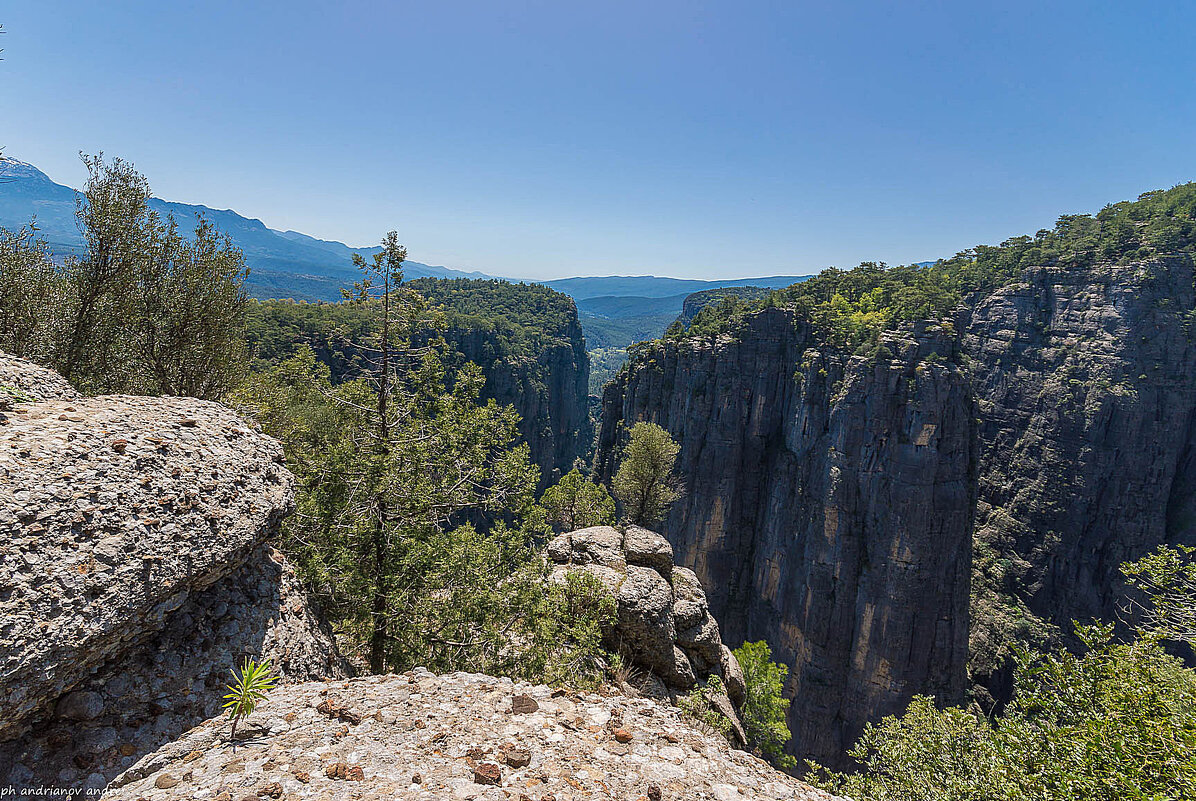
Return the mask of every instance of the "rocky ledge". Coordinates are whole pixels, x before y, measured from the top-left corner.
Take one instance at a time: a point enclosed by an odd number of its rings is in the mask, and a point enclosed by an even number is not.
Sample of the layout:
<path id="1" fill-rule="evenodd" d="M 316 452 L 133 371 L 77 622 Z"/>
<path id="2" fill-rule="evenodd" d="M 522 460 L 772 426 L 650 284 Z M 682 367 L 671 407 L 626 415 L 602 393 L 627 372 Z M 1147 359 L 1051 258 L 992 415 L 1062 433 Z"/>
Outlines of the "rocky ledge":
<path id="1" fill-rule="evenodd" d="M 282 464 L 282 448 L 222 405 L 185 398 L 79 397 L 55 373 L 0 353 L 0 557 L 0 787 L 100 787 L 142 755 L 214 713 L 230 668 L 247 656 L 273 658 L 284 678 L 298 680 L 348 675 L 328 632 L 318 624 L 290 567 L 266 542 L 293 507 L 293 478 Z"/>
<path id="2" fill-rule="evenodd" d="M 674 565 L 672 545 L 658 533 L 636 526 L 619 529 L 609 526 L 597 526 L 562 534 L 550 541 L 547 552 L 554 565 L 552 580 L 562 581 L 569 572 L 584 572 L 598 579 L 615 597 L 618 621 L 604 632 L 604 646 L 618 653 L 639 670 L 633 685 L 642 695 L 675 703 L 680 695 L 713 676 L 721 680 L 725 692 L 709 694 L 708 703 L 731 723 L 733 737 L 742 745 L 746 739 L 738 713 L 745 699 L 744 676 L 735 656 L 721 640 L 718 623 L 710 613 L 704 588 L 692 570 Z"/>
<path id="3" fill-rule="evenodd" d="M 212 718 L 179 740 L 142 759 L 111 785 L 104 798 L 153 801 L 188 798 L 233 801 L 244 799 L 485 799 L 489 801 L 566 801 L 572 799 L 610 798 L 630 801 L 788 799 L 829 801 L 832 797 L 776 770 L 754 756 L 731 749 L 720 736 L 694 728 L 675 708 L 644 698 L 575 693 L 473 674 L 434 675 L 418 669 L 408 674 L 293 685 L 273 691 L 238 730 L 236 749 L 230 744 L 227 718 Z"/>

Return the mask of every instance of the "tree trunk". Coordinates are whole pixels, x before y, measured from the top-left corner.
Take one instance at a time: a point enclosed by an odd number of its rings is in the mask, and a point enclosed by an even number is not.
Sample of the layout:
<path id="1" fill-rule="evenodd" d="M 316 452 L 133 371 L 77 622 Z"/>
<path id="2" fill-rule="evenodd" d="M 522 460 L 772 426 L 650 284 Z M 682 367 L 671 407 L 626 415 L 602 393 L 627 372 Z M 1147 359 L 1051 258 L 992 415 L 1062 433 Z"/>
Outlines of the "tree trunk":
<path id="1" fill-rule="evenodd" d="M 372 631 L 370 645 L 370 672 L 377 674 L 385 672 L 386 664 L 385 649 L 388 636 L 387 609 L 386 543 L 385 516 L 386 506 L 384 501 L 379 498 L 378 509 L 378 518 L 375 531 L 374 547 L 375 575 L 375 584 L 371 616 L 372 620 Z"/>

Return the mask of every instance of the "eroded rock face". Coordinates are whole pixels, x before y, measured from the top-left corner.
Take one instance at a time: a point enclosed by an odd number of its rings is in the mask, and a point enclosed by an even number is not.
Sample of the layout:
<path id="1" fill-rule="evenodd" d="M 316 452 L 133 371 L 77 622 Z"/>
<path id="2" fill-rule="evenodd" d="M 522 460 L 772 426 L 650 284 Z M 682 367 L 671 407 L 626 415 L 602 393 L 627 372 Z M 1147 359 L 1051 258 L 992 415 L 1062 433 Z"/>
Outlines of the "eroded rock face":
<path id="1" fill-rule="evenodd" d="M 1118 620 L 1126 596 L 1119 564 L 1140 557 L 1162 542 L 1196 544 L 1196 360 L 1191 317 L 1195 304 L 1192 260 L 1185 256 L 1125 265 L 1098 265 L 1085 269 L 1033 268 L 1022 279 L 960 310 L 961 346 L 970 359 L 979 419 L 979 502 L 976 519 L 977 587 L 972 644 L 972 671 L 998 699 L 1009 696 L 1008 672 L 1000 669 L 1000 644 L 1015 638 L 1017 629 L 1032 626 L 1068 641 L 1072 620 Z"/>
<path id="2" fill-rule="evenodd" d="M 286 681 L 304 681 L 349 675 L 329 631 L 313 613 L 291 565 L 270 545 L 260 545 L 251 552 L 242 566 L 202 592 L 194 593 L 168 618 L 165 629 L 104 665 L 31 720 L 27 734 L 0 745 L 0 783 L 24 787 L 48 786 L 100 788 L 141 758 L 219 711 L 232 668 L 247 657 L 268 658 Z"/>
<path id="3" fill-rule="evenodd" d="M 647 699 L 572 693 L 473 674 L 434 675 L 420 669 L 406 675 L 374 676 L 345 682 L 298 684 L 274 691 L 247 721 L 235 755 L 228 742 L 229 726 L 221 719 L 211 720 L 136 764 L 104 796 L 115 800 L 192 798 L 201 789 L 211 798 L 284 797 L 391 799 L 507 799 L 653 798 L 665 801 L 736 801 L 740 799 L 829 801 L 832 797 L 777 771 L 758 758 L 730 748 L 722 738 L 693 729 L 673 707 Z"/>
<path id="4" fill-rule="evenodd" d="M 239 564 L 250 549 L 270 535 L 293 506 L 293 479 L 283 466 L 279 443 L 253 431 L 228 409 L 217 404 L 182 398 L 102 397 L 20 404 L 0 431 L 0 584 L 4 589 L 4 613 L 0 639 L 0 738 L 9 734 L 18 721 L 63 692 L 99 664 L 125 650 L 136 638 L 162 628 L 168 615 L 180 607 L 190 594 L 204 589 Z"/>
<path id="5" fill-rule="evenodd" d="M 618 617 L 616 625 L 604 633 L 605 645 L 650 674 L 645 690 L 673 700 L 712 675 L 721 679 L 726 689 L 725 711 L 741 744 L 745 739 L 737 711 L 744 698 L 743 674 L 733 653 L 721 642 L 718 622 L 711 616 L 702 585 L 693 571 L 673 566 L 673 549 L 662 535 L 633 525 L 623 530 L 609 526 L 598 526 L 561 534 L 550 541 L 547 552 L 556 565 L 552 579 L 560 581 L 572 570 L 596 576 L 615 597 Z M 663 684 L 664 689 L 651 689 L 655 681 Z"/>
<path id="6" fill-rule="evenodd" d="M 0 425 L 0 785 L 65 782 L 98 784 L 122 769 L 122 763 L 213 713 L 229 668 L 245 656 L 273 656 L 284 678 L 344 675 L 346 668 L 327 633 L 312 614 L 289 566 L 264 544 L 293 505 L 293 478 L 282 464 L 282 448 L 221 405 L 187 398 L 77 397 L 53 373 L 6 355 L 0 362 L 0 386 L 21 387 Z"/>
<path id="7" fill-rule="evenodd" d="M 597 463 L 600 478 L 610 478 L 626 430 L 639 419 L 661 423 L 682 444 L 678 467 L 686 491 L 661 530 L 676 548 L 678 563 L 694 568 L 727 641 L 767 639 L 779 659 L 793 668 L 788 684 L 794 753 L 836 763 L 866 721 L 900 710 L 915 691 L 958 701 L 969 659 L 978 697 L 998 701 L 1010 694 L 1003 647 L 1029 630 L 1035 638 L 1065 642 L 1073 620 L 1116 619 L 1125 594 L 1118 566 L 1164 543 L 1196 543 L 1196 357 L 1191 322 L 1195 305 L 1192 258 L 1179 256 L 1132 264 L 1028 269 L 1022 280 L 963 303 L 947 330 L 924 326 L 886 338 L 891 358 L 849 356 L 824 347 L 801 321 L 782 309 L 762 309 L 735 337 L 660 343 L 606 389 Z"/>
<path id="8" fill-rule="evenodd" d="M 961 700 L 965 689 L 971 521 L 974 498 L 974 423 L 966 376 L 948 360 L 956 348 L 951 333 L 933 325 L 887 336 L 883 359 L 824 350 L 806 326 L 783 309 L 767 309 L 750 318 L 742 336 L 660 343 L 646 360 L 607 386 L 598 454 L 599 475 L 609 479 L 626 429 L 643 419 L 663 425 L 681 445 L 677 471 L 686 484 L 663 529 L 675 550 L 677 563 L 692 569 L 695 578 L 674 570 L 675 619 L 698 619 L 708 604 L 726 642 L 767 639 L 777 660 L 789 666 L 791 751 L 837 765 L 866 722 L 901 710 L 914 693 L 931 693 L 946 701 Z M 714 657 L 710 636 L 700 630 L 678 636 L 695 666 Z M 687 588 L 706 587 L 704 598 Z"/>
<path id="9" fill-rule="evenodd" d="M 563 331 L 541 345 L 532 358 L 517 358 L 505 353 L 510 348 L 502 344 L 498 333 L 478 328 L 448 330 L 445 336 L 466 358 L 482 367 L 486 378 L 482 396 L 493 398 L 501 405 L 512 405 L 520 414 L 519 431 L 528 444 L 532 459 L 541 469 L 540 489 L 550 486 L 573 467 L 574 460 L 588 451 L 593 436 L 588 405 L 589 359 L 580 325 L 574 312 Z"/>

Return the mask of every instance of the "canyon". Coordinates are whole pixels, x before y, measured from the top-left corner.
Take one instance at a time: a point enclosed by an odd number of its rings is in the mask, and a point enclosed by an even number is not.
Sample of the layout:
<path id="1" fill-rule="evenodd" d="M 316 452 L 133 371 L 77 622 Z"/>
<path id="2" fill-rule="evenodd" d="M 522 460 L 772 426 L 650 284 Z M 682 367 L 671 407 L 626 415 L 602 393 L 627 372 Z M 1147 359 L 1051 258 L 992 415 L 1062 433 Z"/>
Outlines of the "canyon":
<path id="1" fill-rule="evenodd" d="M 1014 643 L 1068 644 L 1072 620 L 1117 620 L 1126 595 L 1117 566 L 1162 543 L 1195 543 L 1193 411 L 1196 407 L 1196 368 L 1190 327 L 1194 309 L 1192 257 L 1181 253 L 1125 263 L 1032 268 L 1000 287 L 968 296 L 944 320 L 908 323 L 884 334 L 870 353 L 829 347 L 802 315 L 781 306 L 752 311 L 733 332 L 668 338 L 645 346 L 604 392 L 595 466 L 600 480 L 611 478 L 628 428 L 641 419 L 663 425 L 681 445 L 677 467 L 684 493 L 662 526 L 681 563 L 703 582 L 727 643 L 766 638 L 791 672 L 787 685 L 792 753 L 838 766 L 865 723 L 900 711 L 914 694 L 932 694 L 941 703 L 960 703 L 970 694 L 991 707 L 1009 698 L 1008 648 Z"/>

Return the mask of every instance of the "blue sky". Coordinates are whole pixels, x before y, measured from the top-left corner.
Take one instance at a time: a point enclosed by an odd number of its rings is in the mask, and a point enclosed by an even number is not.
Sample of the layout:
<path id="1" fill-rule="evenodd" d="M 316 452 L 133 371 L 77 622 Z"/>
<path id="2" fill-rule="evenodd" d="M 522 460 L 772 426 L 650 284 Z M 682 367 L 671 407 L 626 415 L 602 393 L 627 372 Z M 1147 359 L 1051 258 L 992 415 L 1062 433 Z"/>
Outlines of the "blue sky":
<path id="1" fill-rule="evenodd" d="M 1 4 L 0 141 L 8 155 L 37 164 L 57 181 L 78 186 L 84 173 L 75 153 L 101 151 L 133 160 L 162 198 L 237 210 L 274 226 L 363 246 L 395 227 L 418 261 L 521 277 L 646 273 L 701 278 L 803 273 L 875 259 L 896 263 L 928 259 L 1049 225 L 1059 213 L 1082 211 L 1196 178 L 1196 4 L 1103 2 L 554 2 L 213 2 L 9 0 Z"/>

